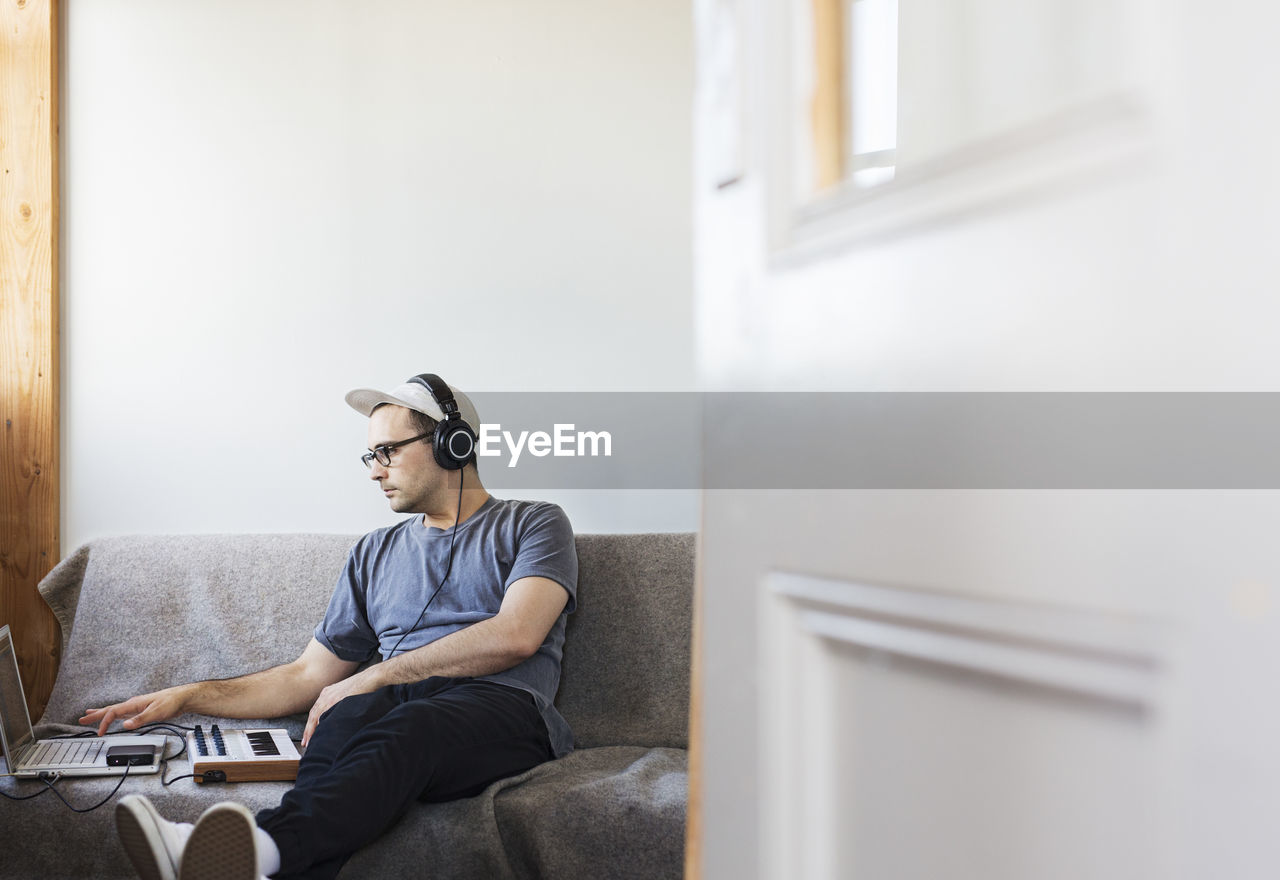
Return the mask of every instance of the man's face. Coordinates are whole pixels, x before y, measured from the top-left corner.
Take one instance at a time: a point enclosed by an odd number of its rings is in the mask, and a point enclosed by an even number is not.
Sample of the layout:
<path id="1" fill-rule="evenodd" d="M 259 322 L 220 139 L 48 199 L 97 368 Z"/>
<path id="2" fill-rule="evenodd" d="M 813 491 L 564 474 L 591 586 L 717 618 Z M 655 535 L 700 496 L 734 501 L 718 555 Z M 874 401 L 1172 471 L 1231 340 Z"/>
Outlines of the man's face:
<path id="1" fill-rule="evenodd" d="M 427 440 L 408 444 L 392 451 L 390 466 L 384 466 L 374 459 L 370 467 L 370 478 L 378 482 L 394 511 L 402 513 L 428 512 L 428 506 L 434 496 L 446 487 L 448 472 L 436 465 Z M 421 433 L 414 425 L 408 409 L 393 405 L 385 405 L 377 408 L 370 417 L 368 436 L 368 449 L 408 439 Z"/>

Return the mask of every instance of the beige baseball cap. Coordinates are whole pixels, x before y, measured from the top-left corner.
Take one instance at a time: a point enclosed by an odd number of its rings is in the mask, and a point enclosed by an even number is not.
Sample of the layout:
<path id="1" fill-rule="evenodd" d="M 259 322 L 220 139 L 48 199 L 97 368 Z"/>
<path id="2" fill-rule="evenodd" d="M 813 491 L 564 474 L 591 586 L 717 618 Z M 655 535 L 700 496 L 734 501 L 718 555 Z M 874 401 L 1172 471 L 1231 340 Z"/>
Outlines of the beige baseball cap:
<path id="1" fill-rule="evenodd" d="M 370 416 L 377 405 L 388 404 L 406 407 L 425 414 L 438 421 L 444 421 L 446 417 L 444 412 L 429 389 L 423 384 L 411 380 L 387 392 L 371 389 L 355 389 L 345 394 L 345 401 L 355 410 L 365 416 Z M 477 433 L 480 429 L 480 421 L 474 406 L 466 394 L 448 385 L 463 420 Z"/>

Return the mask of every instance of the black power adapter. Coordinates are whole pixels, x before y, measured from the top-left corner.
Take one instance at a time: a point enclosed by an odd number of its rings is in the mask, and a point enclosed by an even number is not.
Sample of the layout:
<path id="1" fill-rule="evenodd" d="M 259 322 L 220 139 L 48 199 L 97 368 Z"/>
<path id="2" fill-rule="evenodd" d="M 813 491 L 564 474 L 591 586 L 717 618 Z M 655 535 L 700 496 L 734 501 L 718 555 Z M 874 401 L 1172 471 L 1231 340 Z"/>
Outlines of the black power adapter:
<path id="1" fill-rule="evenodd" d="M 151 765 L 155 760 L 157 747 L 151 743 L 143 745 L 119 745 L 109 747 L 107 753 L 107 766 L 140 766 Z"/>

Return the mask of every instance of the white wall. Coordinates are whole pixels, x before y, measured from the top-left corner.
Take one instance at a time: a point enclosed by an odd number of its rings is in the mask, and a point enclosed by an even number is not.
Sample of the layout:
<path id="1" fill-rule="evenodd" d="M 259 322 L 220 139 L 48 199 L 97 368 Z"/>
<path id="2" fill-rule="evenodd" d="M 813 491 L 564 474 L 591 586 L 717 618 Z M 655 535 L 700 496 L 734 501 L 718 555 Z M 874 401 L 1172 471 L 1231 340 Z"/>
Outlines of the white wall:
<path id="1" fill-rule="evenodd" d="M 365 421 L 341 402 L 350 387 L 388 387 L 427 369 L 466 390 L 685 390 L 693 384 L 689 195 L 691 62 L 689 5 L 678 0 L 499 2 L 186 2 L 77 0 L 66 8 L 63 62 L 63 551 L 97 536 L 130 532 L 366 531 L 392 518 L 356 459 L 364 446 Z M 698 520 L 694 493 L 557 494 L 580 531 L 692 529 Z"/>

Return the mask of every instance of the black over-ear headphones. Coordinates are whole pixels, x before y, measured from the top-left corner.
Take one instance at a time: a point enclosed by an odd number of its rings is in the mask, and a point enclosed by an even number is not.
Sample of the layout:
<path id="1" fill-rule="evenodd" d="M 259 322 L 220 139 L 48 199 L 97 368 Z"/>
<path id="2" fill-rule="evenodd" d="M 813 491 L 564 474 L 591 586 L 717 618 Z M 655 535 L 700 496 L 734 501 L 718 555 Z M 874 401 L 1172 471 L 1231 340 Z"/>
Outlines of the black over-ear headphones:
<path id="1" fill-rule="evenodd" d="M 438 423 L 432 442 L 433 455 L 436 462 L 442 469 L 457 470 L 474 460 L 477 437 L 475 430 L 464 420 L 449 387 L 435 374 L 425 373 L 413 377 L 408 381 L 425 387 L 444 413 L 445 419 Z"/>

